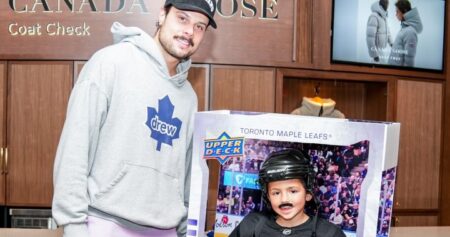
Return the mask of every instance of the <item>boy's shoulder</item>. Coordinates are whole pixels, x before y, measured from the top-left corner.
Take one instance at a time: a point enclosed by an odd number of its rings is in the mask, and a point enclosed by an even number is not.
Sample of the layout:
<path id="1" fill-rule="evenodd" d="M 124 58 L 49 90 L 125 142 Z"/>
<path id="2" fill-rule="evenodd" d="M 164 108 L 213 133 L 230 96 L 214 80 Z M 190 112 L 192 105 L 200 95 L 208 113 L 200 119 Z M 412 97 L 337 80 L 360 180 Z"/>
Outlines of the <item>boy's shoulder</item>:
<path id="1" fill-rule="evenodd" d="M 244 218 L 239 224 L 232 232 L 229 236 L 232 237 L 239 237 L 256 236 L 254 235 L 258 236 L 260 235 L 256 233 L 262 232 L 261 231 L 265 222 L 269 219 L 265 214 L 257 212 L 252 212 L 247 215 Z"/>
<path id="2" fill-rule="evenodd" d="M 321 236 L 340 237 L 345 237 L 345 235 L 341 229 L 341 228 L 334 224 L 322 218 L 318 218 L 317 223 L 316 232 L 317 230 L 317 236 Z"/>
<path id="3" fill-rule="evenodd" d="M 269 219 L 266 214 L 259 212 L 252 212 L 245 216 L 245 217 L 243 221 L 245 220 L 246 224 L 253 225 L 251 224 L 255 225 L 261 221 L 265 221 L 265 220 Z"/>

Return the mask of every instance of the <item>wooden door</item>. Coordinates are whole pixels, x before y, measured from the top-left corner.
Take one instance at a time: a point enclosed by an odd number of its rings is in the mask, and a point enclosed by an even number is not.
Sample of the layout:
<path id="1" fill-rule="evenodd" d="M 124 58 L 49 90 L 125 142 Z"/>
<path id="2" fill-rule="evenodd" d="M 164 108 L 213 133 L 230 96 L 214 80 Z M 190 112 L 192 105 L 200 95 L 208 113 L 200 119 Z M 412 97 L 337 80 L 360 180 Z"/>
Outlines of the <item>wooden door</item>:
<path id="1" fill-rule="evenodd" d="M 53 162 L 65 118 L 68 100 L 72 85 L 73 66 L 72 62 L 44 62 L 11 62 L 8 67 L 8 117 L 7 136 L 8 156 L 7 194 L 6 201 L 8 206 L 35 206 L 50 207 L 53 193 L 52 184 Z"/>
<path id="2" fill-rule="evenodd" d="M 7 66 L 6 62 L 2 61 L 0 63 L 0 149 L 1 147 L 0 153 L 3 152 L 6 144 L 5 140 L 6 136 L 5 128 L 6 120 L 6 78 Z M 5 204 L 5 193 L 6 189 L 4 168 L 5 162 L 3 154 L 0 154 L 0 206 Z"/>
<path id="3" fill-rule="evenodd" d="M 398 169 L 395 194 L 395 200 L 394 213 L 401 215 L 402 212 L 420 211 L 424 215 L 436 215 L 439 208 L 439 188 L 440 184 L 439 180 L 440 172 L 439 172 L 441 152 L 441 140 L 443 88 L 443 84 L 439 83 L 419 81 L 413 81 L 399 80 L 397 86 L 397 108 L 396 113 L 397 121 L 401 123 L 399 154 Z M 405 223 L 415 223 L 412 220 Z"/>

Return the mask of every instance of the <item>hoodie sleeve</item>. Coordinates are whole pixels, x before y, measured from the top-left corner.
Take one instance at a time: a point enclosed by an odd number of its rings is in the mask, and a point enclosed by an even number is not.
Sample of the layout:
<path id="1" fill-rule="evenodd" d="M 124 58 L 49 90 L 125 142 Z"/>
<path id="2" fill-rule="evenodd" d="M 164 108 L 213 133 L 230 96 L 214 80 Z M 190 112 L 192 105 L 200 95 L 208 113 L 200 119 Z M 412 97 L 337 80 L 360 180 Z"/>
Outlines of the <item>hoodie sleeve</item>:
<path id="1" fill-rule="evenodd" d="M 87 179 L 95 150 L 97 146 L 98 137 L 101 126 L 106 117 L 108 101 L 106 94 L 99 86 L 95 79 L 107 76 L 110 72 L 104 74 L 105 68 L 94 60 L 92 62 L 88 62 L 85 66 L 72 92 L 70 97 L 66 119 L 58 147 L 54 165 L 54 192 L 52 210 L 56 223 L 64 228 L 64 237 L 89 237 L 86 224 L 89 201 L 87 189 Z"/>
<path id="2" fill-rule="evenodd" d="M 186 153 L 185 179 L 184 192 L 184 205 L 188 211 L 189 205 L 191 177 L 191 173 L 192 155 L 192 138 L 191 140 L 188 149 Z M 177 233 L 178 237 L 186 236 L 187 228 L 187 214 L 181 221 L 177 228 Z"/>
<path id="3" fill-rule="evenodd" d="M 379 56 L 376 47 L 376 38 L 378 25 L 378 21 L 376 17 L 372 14 L 373 15 L 370 15 L 367 23 L 366 38 L 367 45 L 369 54 L 372 58 Z"/>

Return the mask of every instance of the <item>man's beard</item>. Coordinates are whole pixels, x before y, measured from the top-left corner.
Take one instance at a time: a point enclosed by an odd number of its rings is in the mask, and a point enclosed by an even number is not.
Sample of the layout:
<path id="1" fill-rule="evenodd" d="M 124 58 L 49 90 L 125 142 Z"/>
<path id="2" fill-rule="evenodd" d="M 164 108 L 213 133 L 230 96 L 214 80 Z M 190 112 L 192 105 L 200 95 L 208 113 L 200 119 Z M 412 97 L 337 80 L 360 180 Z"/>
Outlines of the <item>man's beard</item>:
<path id="1" fill-rule="evenodd" d="M 166 52 L 173 57 L 181 61 L 188 59 L 195 51 L 192 51 L 184 53 L 179 53 L 175 48 L 173 41 L 171 41 L 170 37 L 164 37 L 164 31 L 161 27 L 160 31 L 161 29 L 158 39 L 161 45 Z M 194 47 L 194 42 L 190 39 L 183 36 L 179 36 L 177 35 L 172 37 L 173 40 L 183 40 L 188 41 L 188 42 L 191 47 Z"/>

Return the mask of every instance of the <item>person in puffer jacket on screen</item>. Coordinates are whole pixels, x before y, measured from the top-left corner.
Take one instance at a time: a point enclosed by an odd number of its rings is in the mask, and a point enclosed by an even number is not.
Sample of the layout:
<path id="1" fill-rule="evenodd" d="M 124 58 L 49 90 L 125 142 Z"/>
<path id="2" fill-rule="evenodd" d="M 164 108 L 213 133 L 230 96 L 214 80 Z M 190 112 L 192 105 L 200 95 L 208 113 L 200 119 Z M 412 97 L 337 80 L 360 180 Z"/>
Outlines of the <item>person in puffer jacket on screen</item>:
<path id="1" fill-rule="evenodd" d="M 391 65 L 413 67 L 415 63 L 415 59 L 418 42 L 418 34 L 422 33 L 423 27 L 422 22 L 417 8 L 411 8 L 411 3 L 407 0 L 399 0 L 396 4 L 396 13 L 397 19 L 401 21 L 401 29 L 397 35 L 390 53 L 389 59 L 388 63 Z"/>
<path id="2" fill-rule="evenodd" d="M 388 46 L 392 46 L 393 43 L 388 24 L 387 24 L 389 0 L 380 0 L 373 3 L 371 7 L 372 14 L 368 18 L 366 34 L 366 39 L 369 55 L 375 63 L 386 63 L 388 58 Z"/>

